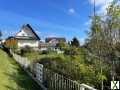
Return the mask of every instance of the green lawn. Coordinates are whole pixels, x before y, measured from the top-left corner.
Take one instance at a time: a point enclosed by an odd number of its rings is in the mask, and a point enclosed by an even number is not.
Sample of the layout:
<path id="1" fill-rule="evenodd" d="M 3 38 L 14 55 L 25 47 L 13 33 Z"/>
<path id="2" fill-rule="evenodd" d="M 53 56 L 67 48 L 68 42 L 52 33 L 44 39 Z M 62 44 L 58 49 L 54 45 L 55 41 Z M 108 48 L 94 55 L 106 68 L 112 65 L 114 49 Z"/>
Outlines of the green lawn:
<path id="1" fill-rule="evenodd" d="M 41 90 L 39 86 L 26 74 L 14 60 L 7 55 L 4 51 L 0 50 L 0 90 Z"/>

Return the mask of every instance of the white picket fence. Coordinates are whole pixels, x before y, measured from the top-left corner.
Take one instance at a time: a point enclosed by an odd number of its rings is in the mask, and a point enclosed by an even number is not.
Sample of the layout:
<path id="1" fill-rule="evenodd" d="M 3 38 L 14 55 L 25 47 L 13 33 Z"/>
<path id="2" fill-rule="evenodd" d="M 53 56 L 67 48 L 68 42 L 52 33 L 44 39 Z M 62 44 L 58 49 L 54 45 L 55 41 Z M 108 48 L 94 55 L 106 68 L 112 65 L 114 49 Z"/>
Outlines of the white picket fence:
<path id="1" fill-rule="evenodd" d="M 36 76 L 36 79 L 41 83 L 43 83 L 43 65 L 38 63 L 37 63 L 33 66 L 35 67 L 30 69 L 34 69 L 33 70 Z"/>
<path id="2" fill-rule="evenodd" d="M 77 83 L 76 82 L 69 79 L 67 79 L 63 76 L 59 74 L 52 72 L 49 70 L 45 68 L 44 68 L 42 64 L 36 63 L 31 65 L 29 60 L 27 58 L 23 57 L 20 57 L 22 56 L 16 54 L 11 51 L 10 51 L 13 56 L 13 57 L 16 61 L 16 62 L 20 64 L 21 67 L 23 67 L 23 69 L 27 71 L 33 79 L 42 87 L 43 87 L 43 90 L 61 90 L 59 89 L 65 90 L 63 89 L 68 90 L 87 90 L 85 89 L 90 90 L 98 90 L 85 84 L 81 84 Z M 49 87 L 45 88 L 44 85 L 40 85 L 45 83 L 44 82 L 47 82 L 48 85 L 47 86 Z M 28 70 L 27 70 L 29 66 L 31 71 L 31 72 Z"/>
<path id="3" fill-rule="evenodd" d="M 32 68 L 34 70 L 32 70 L 35 75 L 36 79 L 41 83 L 45 84 L 46 85 L 47 84 L 46 88 L 47 86 L 48 90 L 87 90 L 85 89 L 90 90 L 98 90 L 85 84 L 80 84 L 77 82 L 64 77 L 64 76 L 54 72 L 49 69 L 43 67 L 43 65 L 39 63 L 35 63 Z"/>
<path id="4" fill-rule="evenodd" d="M 30 66 L 30 62 L 27 58 L 23 57 L 21 57 L 21 56 L 16 54 L 12 52 L 12 54 L 17 63 L 19 63 L 22 67 L 27 68 Z"/>

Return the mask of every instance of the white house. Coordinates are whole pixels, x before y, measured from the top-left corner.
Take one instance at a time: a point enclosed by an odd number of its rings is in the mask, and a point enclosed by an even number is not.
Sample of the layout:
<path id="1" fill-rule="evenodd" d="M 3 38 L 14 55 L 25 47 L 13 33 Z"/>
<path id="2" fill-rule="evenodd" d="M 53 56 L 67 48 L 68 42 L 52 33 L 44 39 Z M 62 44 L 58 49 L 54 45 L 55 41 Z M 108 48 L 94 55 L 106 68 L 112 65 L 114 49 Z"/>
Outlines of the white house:
<path id="1" fill-rule="evenodd" d="M 32 28 L 29 24 L 25 24 L 27 25 L 23 25 L 20 31 L 16 34 L 15 38 L 16 38 L 18 43 L 18 47 L 21 48 L 27 46 L 34 48 L 38 48 L 39 46 L 40 38 L 39 37 Z"/>
<path id="2" fill-rule="evenodd" d="M 45 40 L 45 42 L 51 44 L 55 45 L 59 43 L 59 42 L 63 42 L 66 43 L 66 39 L 61 37 L 47 37 Z"/>

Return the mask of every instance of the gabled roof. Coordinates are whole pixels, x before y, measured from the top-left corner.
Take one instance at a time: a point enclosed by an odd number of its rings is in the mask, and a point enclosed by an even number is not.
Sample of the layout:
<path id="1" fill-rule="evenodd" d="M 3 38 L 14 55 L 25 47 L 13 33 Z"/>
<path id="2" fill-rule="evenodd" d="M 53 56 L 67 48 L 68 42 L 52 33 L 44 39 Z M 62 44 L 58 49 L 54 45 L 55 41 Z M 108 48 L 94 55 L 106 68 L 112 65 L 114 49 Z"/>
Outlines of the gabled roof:
<path id="1" fill-rule="evenodd" d="M 6 40 L 14 39 L 16 38 L 12 36 L 8 36 L 10 37 L 6 38 Z"/>
<path id="2" fill-rule="evenodd" d="M 26 24 L 22 26 L 21 30 L 25 30 L 23 29 L 29 30 L 33 31 L 32 32 L 35 36 L 35 38 L 23 36 L 21 38 L 19 35 L 19 38 L 17 37 L 17 33 L 16 36 L 17 39 L 27 39 L 28 40 L 29 39 L 33 40 L 32 39 L 40 40 L 39 36 L 37 35 L 33 29 L 29 24 Z M 30 29 L 26 29 L 27 27 L 28 28 Z M 20 32 L 21 32 L 21 31 L 20 30 Z M 18 33 L 19 33 L 19 32 L 18 31 Z"/>
<path id="3" fill-rule="evenodd" d="M 66 39 L 61 37 L 49 37 L 45 39 L 45 42 L 50 42 L 48 41 L 54 40 L 66 42 Z"/>

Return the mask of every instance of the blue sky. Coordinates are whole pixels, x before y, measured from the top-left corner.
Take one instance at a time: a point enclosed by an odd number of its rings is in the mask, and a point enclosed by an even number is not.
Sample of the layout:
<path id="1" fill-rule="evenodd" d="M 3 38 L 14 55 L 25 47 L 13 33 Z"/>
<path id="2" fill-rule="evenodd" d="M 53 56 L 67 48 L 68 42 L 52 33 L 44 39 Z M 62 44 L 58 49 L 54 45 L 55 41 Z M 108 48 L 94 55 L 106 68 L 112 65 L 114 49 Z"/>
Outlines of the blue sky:
<path id="1" fill-rule="evenodd" d="M 62 37 L 66 37 L 67 40 L 71 40 L 75 35 L 82 43 L 87 36 L 86 31 L 87 31 L 89 26 L 90 20 L 89 16 L 91 16 L 93 12 L 93 0 L 0 0 L 0 29 L 3 33 L 3 36 L 4 38 L 10 35 L 14 35 L 15 33 L 19 31 L 22 25 L 25 24 L 29 23 L 37 33 L 43 39 L 46 37 L 55 36 Z M 96 0 L 96 4 L 97 12 L 99 12 L 104 11 L 105 3 L 106 5 L 106 0 Z M 112 0 L 107 0 L 110 1 Z"/>

